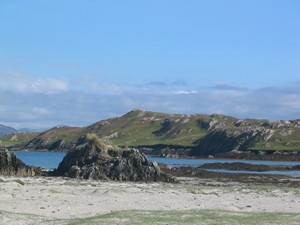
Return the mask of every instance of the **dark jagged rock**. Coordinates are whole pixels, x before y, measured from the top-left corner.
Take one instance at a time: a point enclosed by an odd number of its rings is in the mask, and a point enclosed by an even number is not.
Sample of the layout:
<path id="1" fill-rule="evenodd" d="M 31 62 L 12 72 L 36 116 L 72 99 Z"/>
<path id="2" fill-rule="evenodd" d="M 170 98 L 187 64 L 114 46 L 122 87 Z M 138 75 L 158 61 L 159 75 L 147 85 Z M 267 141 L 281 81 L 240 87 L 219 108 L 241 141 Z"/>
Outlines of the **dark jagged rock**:
<path id="1" fill-rule="evenodd" d="M 186 180 L 187 177 L 194 177 L 201 178 L 196 182 L 202 183 L 206 185 L 220 185 L 215 182 L 221 182 L 225 185 L 231 185 L 230 182 L 237 182 L 242 184 L 244 183 L 248 183 L 252 185 L 255 184 L 270 184 L 274 185 L 275 184 L 278 188 L 282 185 L 286 186 L 299 188 L 300 180 L 296 177 L 291 177 L 282 175 L 264 174 L 240 173 L 230 173 L 224 172 L 208 171 L 199 167 L 194 167 L 188 166 L 190 167 L 175 167 L 171 168 L 165 167 L 161 167 L 163 171 L 164 171 L 174 176 L 178 177 L 182 177 Z"/>
<path id="2" fill-rule="evenodd" d="M 216 169 L 235 170 L 254 171 L 260 172 L 264 171 L 279 170 L 279 171 L 286 170 L 286 167 L 281 166 L 269 165 L 263 165 L 251 164 L 238 162 L 235 162 L 231 163 L 211 163 L 205 164 L 199 167 L 199 168 L 204 169 Z"/>
<path id="3" fill-rule="evenodd" d="M 190 156 L 202 156 L 215 155 L 229 152 L 233 150 L 240 151 L 244 152 L 254 147 L 256 143 L 260 141 L 262 142 L 269 138 L 269 137 L 273 135 L 273 132 L 269 130 L 259 129 L 255 129 L 244 131 L 235 131 L 223 129 L 216 129 L 206 135 L 197 142 L 197 146 L 193 148 L 190 152 Z"/>
<path id="4" fill-rule="evenodd" d="M 26 176 L 32 176 L 39 175 L 42 173 L 41 172 L 38 168 L 30 166 L 28 166 L 25 164 L 19 159 L 17 157 L 15 154 L 16 153 L 10 153 L 7 151 L 4 151 L 0 152 L 0 174 L 3 175 L 7 175 Z"/>
<path id="5" fill-rule="evenodd" d="M 142 153 L 141 153 L 136 149 L 121 149 L 108 145 L 103 144 L 99 138 L 95 135 L 88 135 L 79 139 L 74 147 L 64 158 L 57 168 L 53 173 L 54 176 L 64 176 L 74 178 L 86 179 L 107 180 L 130 181 L 155 181 L 174 182 L 175 180 L 172 176 L 168 175 L 161 171 L 158 165 L 150 160 Z"/>

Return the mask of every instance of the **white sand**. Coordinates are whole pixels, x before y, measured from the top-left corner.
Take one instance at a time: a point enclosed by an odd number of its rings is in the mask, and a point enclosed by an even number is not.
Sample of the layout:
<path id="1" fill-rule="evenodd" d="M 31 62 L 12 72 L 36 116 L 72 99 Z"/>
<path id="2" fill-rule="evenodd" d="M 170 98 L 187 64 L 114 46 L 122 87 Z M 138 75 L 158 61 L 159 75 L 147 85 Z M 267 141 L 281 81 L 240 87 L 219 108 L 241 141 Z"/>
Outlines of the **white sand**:
<path id="1" fill-rule="evenodd" d="M 256 212 L 293 212 L 300 213 L 300 195 L 297 189 L 288 189 L 282 190 L 275 187 L 270 189 L 258 188 L 258 189 L 238 184 L 228 184 L 214 187 L 210 186 L 190 184 L 143 183 L 121 182 L 86 181 L 61 178 L 35 177 L 31 178 L 21 178 L 0 176 L 0 210 L 7 213 L 30 214 L 51 218 L 66 219 L 86 217 L 115 211 L 128 210 L 178 210 L 201 209 L 217 209 L 233 211 Z M 6 224 L 15 224 L 12 219 L 7 219 Z M 25 221 L 17 223 L 20 224 L 27 224 Z"/>

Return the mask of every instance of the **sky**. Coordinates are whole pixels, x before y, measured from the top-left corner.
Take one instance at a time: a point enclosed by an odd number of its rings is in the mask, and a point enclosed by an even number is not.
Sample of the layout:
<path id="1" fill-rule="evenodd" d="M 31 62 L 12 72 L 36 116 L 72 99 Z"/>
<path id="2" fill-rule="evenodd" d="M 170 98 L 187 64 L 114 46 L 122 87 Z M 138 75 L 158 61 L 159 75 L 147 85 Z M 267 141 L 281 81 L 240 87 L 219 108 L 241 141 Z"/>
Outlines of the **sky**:
<path id="1" fill-rule="evenodd" d="M 263 118 L 272 120 L 289 119 L 300 119 L 300 0 L 120 0 L 109 1 L 93 0 L 86 1 L 82 0 L 0 0 L 0 123 L 20 129 L 24 127 L 38 129 L 53 127 L 57 125 L 86 126 L 100 120 L 122 115 L 135 108 L 167 113 L 202 114 L 220 113 L 240 118 Z"/>

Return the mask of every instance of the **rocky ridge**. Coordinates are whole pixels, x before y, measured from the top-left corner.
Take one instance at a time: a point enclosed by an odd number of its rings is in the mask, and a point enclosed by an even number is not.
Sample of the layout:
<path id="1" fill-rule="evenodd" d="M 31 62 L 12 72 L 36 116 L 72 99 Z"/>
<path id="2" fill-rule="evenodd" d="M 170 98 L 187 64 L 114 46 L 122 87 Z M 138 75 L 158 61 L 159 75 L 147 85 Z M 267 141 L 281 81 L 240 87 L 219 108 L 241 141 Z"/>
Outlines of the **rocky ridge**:
<path id="1" fill-rule="evenodd" d="M 74 178 L 86 179 L 105 180 L 132 181 L 154 181 L 175 182 L 175 179 L 161 171 L 158 165 L 150 160 L 142 153 L 141 153 L 136 149 L 120 149 L 114 146 L 105 144 L 95 135 L 89 134 L 80 138 L 70 152 L 65 157 L 58 167 L 53 173 L 54 176 L 64 176 Z"/>

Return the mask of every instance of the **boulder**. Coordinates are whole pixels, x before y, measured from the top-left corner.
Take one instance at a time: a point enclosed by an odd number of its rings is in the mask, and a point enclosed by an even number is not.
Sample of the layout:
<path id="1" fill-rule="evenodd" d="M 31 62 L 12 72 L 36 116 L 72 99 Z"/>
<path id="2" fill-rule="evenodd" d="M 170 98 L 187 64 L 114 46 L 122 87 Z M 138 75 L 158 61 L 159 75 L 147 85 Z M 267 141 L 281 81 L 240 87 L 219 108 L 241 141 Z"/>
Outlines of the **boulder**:
<path id="1" fill-rule="evenodd" d="M 17 157 L 15 154 L 16 153 L 10 153 L 6 150 L 7 151 L 1 151 L 0 154 L 0 174 L 3 175 L 7 175 L 26 176 L 32 176 L 39 175 L 42 173 L 41 172 L 38 168 L 30 166 L 28 166 L 25 164 L 19 159 Z"/>
<path id="2" fill-rule="evenodd" d="M 114 146 L 104 144 L 97 136 L 89 134 L 80 138 L 70 152 L 65 156 L 63 160 L 59 165 L 57 169 L 53 171 L 53 176 L 64 176 L 72 178 L 86 179 L 105 180 L 130 181 L 157 181 L 174 182 L 175 178 L 162 172 L 157 164 L 149 159 L 142 153 L 141 153 L 136 149 L 121 149 Z"/>

